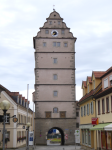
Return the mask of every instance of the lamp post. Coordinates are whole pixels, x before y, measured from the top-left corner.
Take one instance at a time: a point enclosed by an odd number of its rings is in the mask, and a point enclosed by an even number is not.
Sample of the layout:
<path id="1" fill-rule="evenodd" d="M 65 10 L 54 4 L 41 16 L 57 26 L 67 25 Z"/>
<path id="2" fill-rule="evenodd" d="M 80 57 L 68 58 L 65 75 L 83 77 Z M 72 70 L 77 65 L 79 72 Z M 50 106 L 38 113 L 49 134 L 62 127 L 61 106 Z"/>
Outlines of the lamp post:
<path id="1" fill-rule="evenodd" d="M 2 109 L 4 113 L 3 120 L 3 150 L 5 150 L 5 125 L 6 111 L 10 108 L 10 104 L 7 100 L 3 100 L 0 104 L 0 108 Z"/>
<path id="2" fill-rule="evenodd" d="M 26 125 L 27 125 L 27 131 L 28 129 L 27 134 L 28 132 L 27 137 L 28 137 L 27 140 L 27 150 L 29 150 L 29 127 L 32 125 L 28 122 Z"/>

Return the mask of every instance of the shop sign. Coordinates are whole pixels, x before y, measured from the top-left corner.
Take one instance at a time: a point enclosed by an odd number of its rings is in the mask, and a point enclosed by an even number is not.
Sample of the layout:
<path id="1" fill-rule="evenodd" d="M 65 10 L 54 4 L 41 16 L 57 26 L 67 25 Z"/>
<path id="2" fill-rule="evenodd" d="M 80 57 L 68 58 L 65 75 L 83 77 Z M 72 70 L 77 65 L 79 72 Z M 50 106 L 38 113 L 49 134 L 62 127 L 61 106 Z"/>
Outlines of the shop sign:
<path id="1" fill-rule="evenodd" d="M 98 119 L 99 118 L 92 118 L 92 125 L 98 125 L 99 124 Z"/>
<path id="2" fill-rule="evenodd" d="M 18 120 L 18 118 L 13 118 L 13 122 L 16 123 Z"/>

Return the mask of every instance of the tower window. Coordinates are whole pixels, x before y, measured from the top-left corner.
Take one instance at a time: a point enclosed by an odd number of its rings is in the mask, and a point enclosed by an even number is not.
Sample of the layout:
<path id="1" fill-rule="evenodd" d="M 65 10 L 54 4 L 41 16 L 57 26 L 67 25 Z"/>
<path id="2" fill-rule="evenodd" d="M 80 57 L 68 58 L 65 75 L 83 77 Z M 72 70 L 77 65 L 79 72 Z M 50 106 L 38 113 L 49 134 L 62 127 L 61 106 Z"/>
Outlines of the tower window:
<path id="1" fill-rule="evenodd" d="M 43 47 L 46 47 L 46 42 L 43 42 Z"/>
<path id="2" fill-rule="evenodd" d="M 58 91 L 53 91 L 53 95 L 54 97 L 58 96 Z"/>
<path id="3" fill-rule="evenodd" d="M 57 42 L 57 47 L 60 47 L 60 42 Z"/>
<path id="4" fill-rule="evenodd" d="M 53 42 L 53 46 L 56 47 L 56 42 Z"/>
<path id="5" fill-rule="evenodd" d="M 61 30 L 61 33 L 64 34 L 66 32 L 63 30 Z"/>
<path id="6" fill-rule="evenodd" d="M 57 74 L 54 74 L 53 77 L 54 80 L 57 80 Z"/>
<path id="7" fill-rule="evenodd" d="M 55 63 L 57 63 L 57 58 L 53 58 L 53 63 L 57 64 Z"/>
<path id="8" fill-rule="evenodd" d="M 54 108 L 53 109 L 53 113 L 58 113 L 58 108 L 56 107 Z"/>
<path id="9" fill-rule="evenodd" d="M 52 21 L 49 21 L 49 25 L 52 25 Z"/>
<path id="10" fill-rule="evenodd" d="M 60 25 L 60 21 L 58 21 L 58 25 Z"/>
<path id="11" fill-rule="evenodd" d="M 48 34 L 49 34 L 49 30 L 45 30 L 45 33 Z"/>
<path id="12" fill-rule="evenodd" d="M 64 47 L 68 47 L 68 44 L 66 43 L 64 43 Z"/>
<path id="13" fill-rule="evenodd" d="M 55 13 L 54 16 L 55 17 L 56 17 Z"/>

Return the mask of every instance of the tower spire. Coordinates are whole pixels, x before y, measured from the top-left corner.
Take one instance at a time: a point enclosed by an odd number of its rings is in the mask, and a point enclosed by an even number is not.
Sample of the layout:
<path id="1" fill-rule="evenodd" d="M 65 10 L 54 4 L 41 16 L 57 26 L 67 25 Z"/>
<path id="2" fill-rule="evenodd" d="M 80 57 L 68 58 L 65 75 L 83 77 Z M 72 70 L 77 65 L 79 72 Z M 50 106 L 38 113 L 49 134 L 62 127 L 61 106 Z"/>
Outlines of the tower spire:
<path id="1" fill-rule="evenodd" d="M 55 5 L 53 5 L 53 11 L 55 11 Z"/>

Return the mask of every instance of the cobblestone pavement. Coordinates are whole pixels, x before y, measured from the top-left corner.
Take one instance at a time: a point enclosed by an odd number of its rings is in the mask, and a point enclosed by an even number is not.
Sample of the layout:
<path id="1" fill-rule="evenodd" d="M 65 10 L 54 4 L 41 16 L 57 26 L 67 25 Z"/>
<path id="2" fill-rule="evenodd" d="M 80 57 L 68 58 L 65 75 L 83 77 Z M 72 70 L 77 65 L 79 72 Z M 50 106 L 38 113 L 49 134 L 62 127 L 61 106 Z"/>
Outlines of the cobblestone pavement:
<path id="1" fill-rule="evenodd" d="M 75 148 L 75 147 L 73 144 L 72 146 L 70 145 L 68 146 L 35 146 L 34 149 L 35 150 L 80 150 L 82 148 L 80 146 L 76 146 L 76 149 Z M 26 150 L 26 147 L 22 147 L 24 148 L 14 149 L 6 149 L 9 150 Z M 33 148 L 31 147 L 29 147 L 29 150 L 33 150 Z"/>

